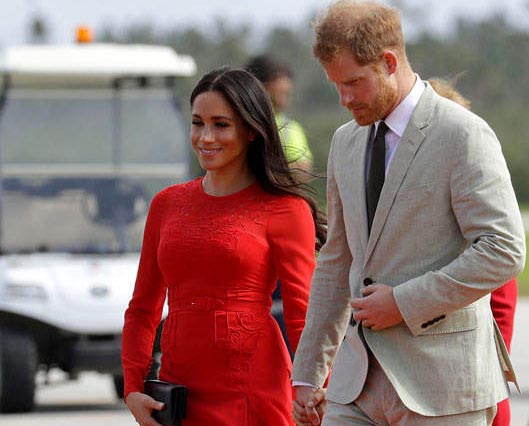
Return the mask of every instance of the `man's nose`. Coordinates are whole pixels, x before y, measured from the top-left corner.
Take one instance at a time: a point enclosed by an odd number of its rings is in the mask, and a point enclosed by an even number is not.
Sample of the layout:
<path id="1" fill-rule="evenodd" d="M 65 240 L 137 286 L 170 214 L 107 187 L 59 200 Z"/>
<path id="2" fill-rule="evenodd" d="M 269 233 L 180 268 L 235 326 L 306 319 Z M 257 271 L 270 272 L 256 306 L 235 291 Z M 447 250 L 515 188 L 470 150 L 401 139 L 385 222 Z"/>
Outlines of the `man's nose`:
<path id="1" fill-rule="evenodd" d="M 338 87 L 338 92 L 340 99 L 340 104 L 345 107 L 351 103 L 351 102 L 354 98 L 350 90 L 345 89 L 347 88 L 342 87 Z"/>

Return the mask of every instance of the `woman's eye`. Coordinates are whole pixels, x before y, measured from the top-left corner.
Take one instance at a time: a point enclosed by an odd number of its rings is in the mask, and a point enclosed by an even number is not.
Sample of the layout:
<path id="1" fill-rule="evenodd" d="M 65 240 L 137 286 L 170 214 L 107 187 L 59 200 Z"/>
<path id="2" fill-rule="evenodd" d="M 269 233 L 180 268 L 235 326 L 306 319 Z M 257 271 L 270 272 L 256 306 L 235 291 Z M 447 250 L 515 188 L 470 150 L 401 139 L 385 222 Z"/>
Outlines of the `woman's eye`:
<path id="1" fill-rule="evenodd" d="M 217 122 L 215 125 L 218 127 L 225 128 L 225 127 L 229 127 L 229 123 L 223 122 Z"/>
<path id="2" fill-rule="evenodd" d="M 202 125 L 202 122 L 200 121 L 193 120 L 192 123 L 193 126 L 198 126 Z"/>

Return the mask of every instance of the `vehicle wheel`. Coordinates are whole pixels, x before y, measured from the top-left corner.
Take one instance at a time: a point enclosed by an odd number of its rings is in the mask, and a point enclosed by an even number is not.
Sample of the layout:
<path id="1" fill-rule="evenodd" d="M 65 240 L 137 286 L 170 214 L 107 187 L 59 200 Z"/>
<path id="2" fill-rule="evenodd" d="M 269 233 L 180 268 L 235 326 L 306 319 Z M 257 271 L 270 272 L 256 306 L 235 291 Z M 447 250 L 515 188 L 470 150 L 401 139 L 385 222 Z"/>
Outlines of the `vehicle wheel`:
<path id="1" fill-rule="evenodd" d="M 37 369 L 37 350 L 36 345 L 33 339 L 30 335 L 24 333 L 5 330 L 0 330 L 0 412 L 6 413 L 23 412 L 31 411 L 34 405 L 35 389 L 35 377 Z"/>
<path id="2" fill-rule="evenodd" d="M 117 397 L 120 399 L 122 399 L 124 395 L 124 382 L 123 375 L 114 375 L 113 378 L 114 389 Z"/>

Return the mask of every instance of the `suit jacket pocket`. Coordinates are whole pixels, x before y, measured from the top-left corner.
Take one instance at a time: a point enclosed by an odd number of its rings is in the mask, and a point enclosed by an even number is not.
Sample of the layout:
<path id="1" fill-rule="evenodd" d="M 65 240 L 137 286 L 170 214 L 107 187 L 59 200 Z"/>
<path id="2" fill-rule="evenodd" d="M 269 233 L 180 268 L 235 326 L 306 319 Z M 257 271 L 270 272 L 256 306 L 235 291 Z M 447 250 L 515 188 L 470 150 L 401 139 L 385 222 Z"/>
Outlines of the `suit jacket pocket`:
<path id="1" fill-rule="evenodd" d="M 426 183 L 416 186 L 411 187 L 404 185 L 398 190 L 396 197 L 396 202 L 406 202 L 408 203 L 413 202 L 414 204 L 419 203 L 419 204 L 426 203 L 431 200 L 432 195 L 434 192 L 434 182 L 430 183 Z"/>
<path id="2" fill-rule="evenodd" d="M 467 331 L 477 329 L 478 317 L 476 306 L 469 306 L 454 312 L 446 317 L 446 318 L 435 325 L 427 329 L 419 335 L 430 335 L 452 333 Z"/>

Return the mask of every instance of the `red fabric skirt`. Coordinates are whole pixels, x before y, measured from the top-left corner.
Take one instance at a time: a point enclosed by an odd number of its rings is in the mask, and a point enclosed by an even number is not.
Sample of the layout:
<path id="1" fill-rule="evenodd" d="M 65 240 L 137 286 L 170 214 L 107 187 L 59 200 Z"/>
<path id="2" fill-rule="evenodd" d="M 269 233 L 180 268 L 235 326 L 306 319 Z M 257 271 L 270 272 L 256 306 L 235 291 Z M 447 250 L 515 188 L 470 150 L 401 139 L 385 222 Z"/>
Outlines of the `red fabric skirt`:
<path id="1" fill-rule="evenodd" d="M 293 426 L 291 413 L 292 391 L 290 379 L 291 361 L 278 325 L 269 312 L 269 307 L 261 304 L 256 309 L 249 304 L 248 309 L 234 311 L 210 309 L 176 310 L 166 319 L 162 339 L 162 363 L 160 379 L 186 385 L 188 389 L 187 414 L 182 426 Z"/>

